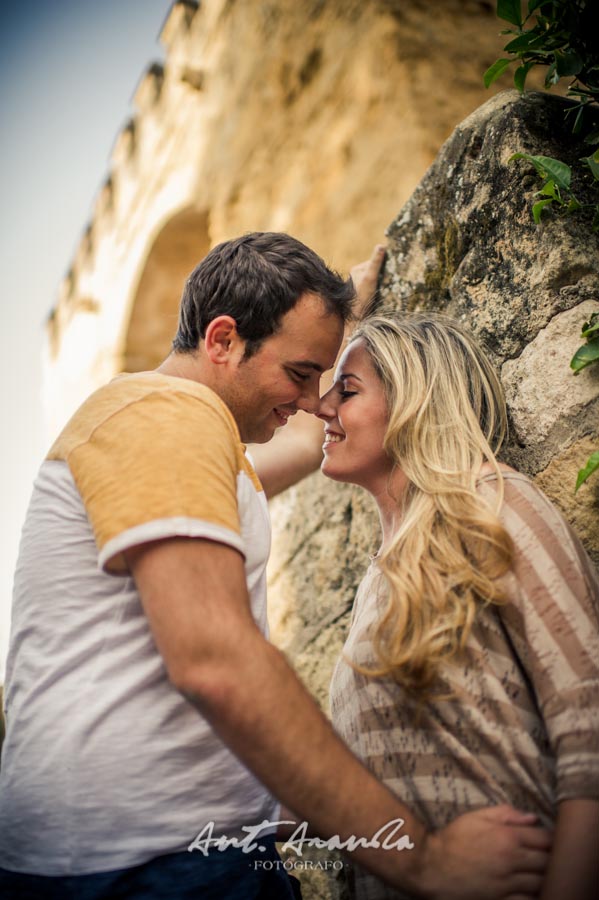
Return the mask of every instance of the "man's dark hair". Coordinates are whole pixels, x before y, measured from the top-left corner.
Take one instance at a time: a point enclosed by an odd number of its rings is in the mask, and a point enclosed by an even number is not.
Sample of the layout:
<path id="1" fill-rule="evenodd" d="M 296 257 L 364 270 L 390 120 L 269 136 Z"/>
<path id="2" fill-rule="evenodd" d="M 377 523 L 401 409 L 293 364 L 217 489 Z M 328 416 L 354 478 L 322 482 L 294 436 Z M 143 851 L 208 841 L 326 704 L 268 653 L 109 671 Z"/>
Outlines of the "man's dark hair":
<path id="1" fill-rule="evenodd" d="M 278 330 L 282 316 L 293 308 L 304 293 L 316 294 L 322 299 L 326 313 L 337 315 L 344 323 L 350 317 L 355 291 L 351 278 L 346 281 L 328 267 L 319 256 L 298 240 L 284 233 L 255 232 L 220 244 L 213 248 L 188 277 L 182 294 L 177 334 L 173 341 L 173 349 L 178 352 L 192 352 L 197 349 L 209 323 L 219 315 L 229 315 L 235 319 L 239 336 L 246 341 L 245 359 L 256 352 L 263 341 Z"/>

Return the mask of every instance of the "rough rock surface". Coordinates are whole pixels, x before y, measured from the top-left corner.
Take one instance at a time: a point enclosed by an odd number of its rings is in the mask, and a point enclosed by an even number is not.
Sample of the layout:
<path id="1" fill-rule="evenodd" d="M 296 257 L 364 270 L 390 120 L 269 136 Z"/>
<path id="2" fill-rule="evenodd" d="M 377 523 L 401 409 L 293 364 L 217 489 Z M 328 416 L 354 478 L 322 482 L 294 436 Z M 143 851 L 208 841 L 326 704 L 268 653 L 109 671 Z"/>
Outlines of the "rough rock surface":
<path id="1" fill-rule="evenodd" d="M 599 312 L 599 296 L 594 300 L 586 300 L 563 312 L 557 313 L 518 357 L 505 361 L 501 371 L 511 415 L 513 453 L 528 470 L 536 472 L 550 464 L 555 455 L 573 442 L 593 433 L 599 422 L 599 370 L 595 365 L 585 369 L 574 378 L 569 362 L 581 343 L 580 333 L 581 323 L 589 319 L 593 312 Z"/>
<path id="2" fill-rule="evenodd" d="M 539 480 L 568 517 L 574 515 L 581 538 L 596 561 L 599 557 L 598 479 L 590 479 L 573 499 L 577 470 L 587 461 L 589 448 L 599 448 L 599 371 L 592 366 L 574 377 L 568 363 L 581 342 L 580 329 L 593 311 L 599 310 L 599 235 L 590 228 L 590 212 L 566 216 L 549 213 L 538 228 L 532 221 L 531 206 L 539 181 L 530 163 L 508 160 L 516 152 L 556 157 L 571 165 L 588 153 L 588 146 L 574 141 L 564 121 L 564 99 L 542 93 L 520 96 L 509 90 L 490 100 L 459 125 L 388 232 L 391 251 L 380 289 L 382 308 L 441 309 L 465 322 L 485 342 L 501 372 L 510 408 L 511 432 L 504 454 L 506 460 L 533 477 L 550 468 L 552 474 Z M 572 183 L 576 194 L 597 202 L 599 191 L 581 166 Z"/>

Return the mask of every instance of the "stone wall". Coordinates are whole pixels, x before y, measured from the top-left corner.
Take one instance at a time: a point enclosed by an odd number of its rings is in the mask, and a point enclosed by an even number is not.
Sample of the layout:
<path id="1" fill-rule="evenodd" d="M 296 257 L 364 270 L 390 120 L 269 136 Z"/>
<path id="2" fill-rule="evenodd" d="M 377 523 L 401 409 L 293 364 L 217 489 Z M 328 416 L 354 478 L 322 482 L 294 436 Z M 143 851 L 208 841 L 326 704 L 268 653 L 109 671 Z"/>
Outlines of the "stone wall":
<path id="1" fill-rule="evenodd" d="M 573 165 L 589 151 L 582 142 L 574 141 L 564 118 L 564 99 L 536 92 L 522 98 L 515 92 L 506 92 L 486 103 L 458 126 L 413 195 L 389 229 L 390 259 L 381 286 L 382 308 L 440 308 L 463 321 L 484 341 L 501 373 L 508 400 L 512 431 L 503 457 L 531 476 L 552 496 L 577 529 L 592 556 L 599 562 L 599 479 L 591 480 L 574 495 L 577 471 L 599 444 L 599 369 L 591 367 L 574 376 L 568 364 L 581 342 L 581 326 L 599 306 L 599 233 L 591 231 L 591 213 L 563 216 L 548 214 L 539 228 L 533 224 L 530 210 L 539 182 L 530 164 L 508 160 L 516 152 L 552 156 Z M 587 190 L 597 203 L 599 193 L 589 173 L 574 177 L 573 188 L 580 197 Z"/>

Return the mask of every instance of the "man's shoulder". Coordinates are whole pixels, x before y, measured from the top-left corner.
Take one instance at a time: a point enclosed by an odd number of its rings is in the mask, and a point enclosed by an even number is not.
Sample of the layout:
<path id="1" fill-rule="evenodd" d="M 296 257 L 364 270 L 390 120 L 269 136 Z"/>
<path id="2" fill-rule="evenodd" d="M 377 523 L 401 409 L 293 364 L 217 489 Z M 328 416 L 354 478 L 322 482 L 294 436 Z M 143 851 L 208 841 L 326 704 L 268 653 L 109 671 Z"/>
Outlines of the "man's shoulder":
<path id="1" fill-rule="evenodd" d="M 225 419 L 234 424 L 233 417 L 223 400 L 208 386 L 189 379 L 151 372 L 125 373 L 117 376 L 90 396 L 79 409 L 78 413 L 94 409 L 96 414 L 113 410 L 118 411 L 138 402 L 156 402 L 161 399 L 176 407 L 178 404 L 187 406 L 184 399 L 189 398 L 212 409 Z"/>
<path id="2" fill-rule="evenodd" d="M 47 459 L 66 459 L 71 450 L 89 440 L 96 430 L 108 425 L 116 434 L 129 435 L 132 431 L 139 435 L 139 428 L 158 434 L 173 423 L 185 425 L 182 434 L 190 431 L 194 422 L 206 427 L 223 429 L 234 443 L 240 444 L 237 426 L 228 408 L 215 392 L 205 385 L 186 379 L 150 372 L 146 373 L 119 375 L 90 395 L 76 411 L 53 444 L 48 454 Z"/>

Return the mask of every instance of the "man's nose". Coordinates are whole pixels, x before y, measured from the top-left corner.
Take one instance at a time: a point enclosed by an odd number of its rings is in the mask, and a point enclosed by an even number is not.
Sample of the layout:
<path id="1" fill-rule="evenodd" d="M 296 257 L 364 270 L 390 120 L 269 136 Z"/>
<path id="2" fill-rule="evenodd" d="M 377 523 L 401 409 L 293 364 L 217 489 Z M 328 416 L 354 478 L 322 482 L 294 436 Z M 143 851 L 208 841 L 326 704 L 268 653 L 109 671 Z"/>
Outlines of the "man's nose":
<path id="1" fill-rule="evenodd" d="M 297 407 L 305 412 L 316 415 L 318 414 L 320 405 L 319 386 L 317 382 L 306 386 L 297 402 Z"/>

